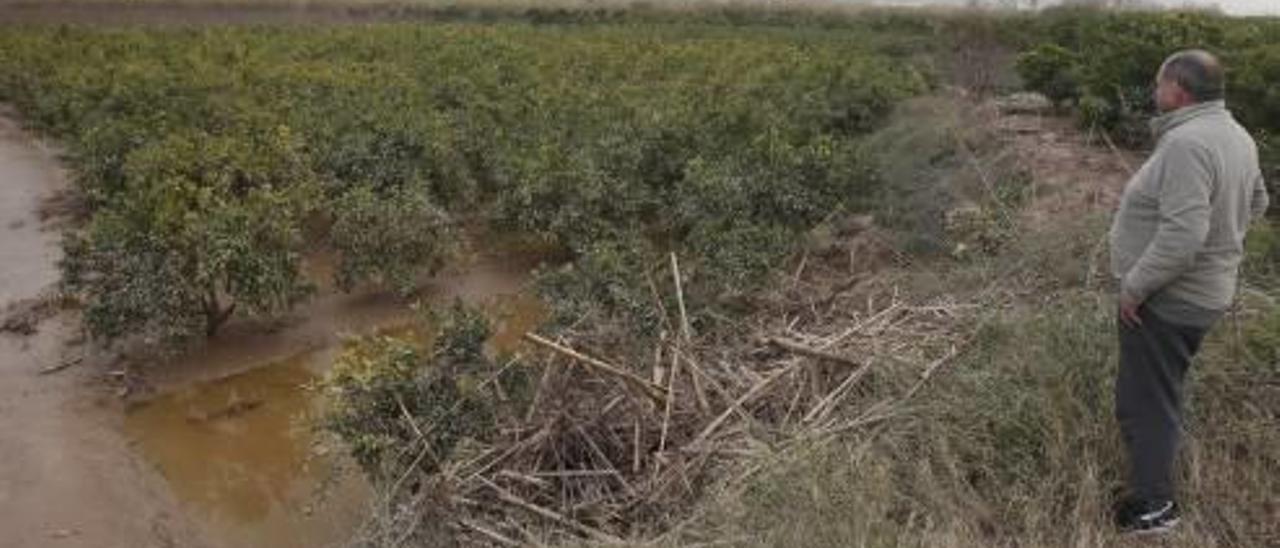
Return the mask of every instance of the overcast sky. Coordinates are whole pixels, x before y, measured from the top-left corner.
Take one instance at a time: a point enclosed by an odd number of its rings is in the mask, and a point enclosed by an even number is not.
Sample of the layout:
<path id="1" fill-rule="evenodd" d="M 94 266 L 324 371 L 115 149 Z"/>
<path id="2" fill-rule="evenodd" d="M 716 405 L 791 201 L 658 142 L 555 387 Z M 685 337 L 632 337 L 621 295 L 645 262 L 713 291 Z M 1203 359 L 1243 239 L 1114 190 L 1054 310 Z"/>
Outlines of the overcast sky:
<path id="1" fill-rule="evenodd" d="M 1226 12 L 1233 15 L 1275 15 L 1280 16 L 1280 0 L 1155 0 L 1170 6 L 1175 6 L 1193 4 L 1209 5 L 1216 4 Z M 885 3 L 920 5 L 936 4 L 947 5 L 963 5 L 966 0 L 879 0 Z M 1041 0 L 1041 5 L 1046 6 L 1060 2 L 1062 0 Z"/>
<path id="2" fill-rule="evenodd" d="M 1215 3 L 1228 13 L 1242 15 L 1280 15 L 1280 0 L 1217 0 L 1216 2 L 1198 1 L 1193 3 L 1206 3 L 1210 4 Z M 1183 4 L 1188 2 L 1168 2 L 1166 3 Z"/>
<path id="3" fill-rule="evenodd" d="M 1225 0 L 1220 3 L 1226 9 L 1246 13 L 1280 15 L 1280 0 Z"/>

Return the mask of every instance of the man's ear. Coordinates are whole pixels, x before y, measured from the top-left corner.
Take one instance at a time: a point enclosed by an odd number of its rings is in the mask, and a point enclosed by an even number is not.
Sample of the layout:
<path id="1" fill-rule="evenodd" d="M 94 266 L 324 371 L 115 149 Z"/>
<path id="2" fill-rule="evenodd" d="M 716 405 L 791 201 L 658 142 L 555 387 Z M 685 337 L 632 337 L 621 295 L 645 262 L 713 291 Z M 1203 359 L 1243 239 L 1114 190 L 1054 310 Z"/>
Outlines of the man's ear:
<path id="1" fill-rule="evenodd" d="M 1186 106 L 1194 104 L 1196 101 L 1193 95 L 1185 89 L 1182 85 L 1175 83 L 1174 86 L 1178 90 L 1180 106 Z"/>

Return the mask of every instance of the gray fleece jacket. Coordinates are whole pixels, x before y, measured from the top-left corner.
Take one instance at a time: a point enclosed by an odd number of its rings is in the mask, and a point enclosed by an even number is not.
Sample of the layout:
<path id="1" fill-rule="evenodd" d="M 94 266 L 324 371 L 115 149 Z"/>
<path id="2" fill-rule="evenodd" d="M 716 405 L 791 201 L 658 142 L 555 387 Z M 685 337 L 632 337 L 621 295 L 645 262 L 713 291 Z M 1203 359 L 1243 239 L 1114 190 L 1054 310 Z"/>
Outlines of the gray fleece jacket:
<path id="1" fill-rule="evenodd" d="M 1236 121 L 1220 100 L 1184 107 L 1154 119 L 1151 125 L 1158 142 L 1155 150 L 1139 171 L 1128 181 L 1110 231 L 1112 273 L 1120 279 L 1121 292 L 1150 308 L 1170 322 L 1197 325 L 1211 324 L 1233 302 L 1246 231 L 1251 221 L 1261 218 L 1270 203 L 1259 166 L 1256 143 Z"/>

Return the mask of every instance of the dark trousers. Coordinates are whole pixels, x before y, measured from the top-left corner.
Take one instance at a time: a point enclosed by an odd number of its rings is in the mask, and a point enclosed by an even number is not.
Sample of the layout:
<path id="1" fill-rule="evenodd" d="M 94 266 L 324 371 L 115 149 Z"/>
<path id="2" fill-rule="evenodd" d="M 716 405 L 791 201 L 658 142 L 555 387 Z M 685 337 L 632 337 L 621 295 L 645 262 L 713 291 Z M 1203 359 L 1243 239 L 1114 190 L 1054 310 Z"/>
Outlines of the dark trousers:
<path id="1" fill-rule="evenodd" d="M 1134 496 L 1149 500 L 1170 500 L 1174 497 L 1173 472 L 1175 457 L 1182 434 L 1182 407 L 1184 379 L 1194 357 L 1208 329 L 1174 324 L 1164 320 L 1143 307 L 1140 311 L 1142 325 L 1133 327 L 1119 324 L 1120 364 L 1115 387 L 1116 414 L 1129 458 L 1129 489 Z"/>

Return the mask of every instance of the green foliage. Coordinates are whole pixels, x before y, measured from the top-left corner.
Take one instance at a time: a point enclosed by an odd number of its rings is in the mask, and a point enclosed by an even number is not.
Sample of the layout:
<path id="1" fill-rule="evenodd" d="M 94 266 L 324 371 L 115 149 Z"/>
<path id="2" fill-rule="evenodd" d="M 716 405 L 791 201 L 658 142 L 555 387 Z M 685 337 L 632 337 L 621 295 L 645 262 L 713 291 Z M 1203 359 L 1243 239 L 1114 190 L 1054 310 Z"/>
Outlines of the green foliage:
<path id="1" fill-rule="evenodd" d="M 1219 54 L 1228 69 L 1227 100 L 1233 113 L 1257 139 L 1264 173 L 1270 182 L 1280 178 L 1280 93 L 1274 84 L 1280 77 L 1280 23 L 1270 19 L 1229 19 L 1201 13 L 1120 13 L 1085 10 L 1060 10 L 1045 17 L 1033 31 L 1039 38 L 1020 56 L 1019 69 L 1027 87 L 1053 98 L 1076 99 L 1081 123 L 1115 132 L 1118 139 L 1130 143 L 1145 143 L 1149 138 L 1144 121 L 1155 113 L 1151 98 L 1155 73 L 1165 57 L 1178 50 L 1197 47 Z"/>
<path id="2" fill-rule="evenodd" d="M 410 342 L 387 336 L 371 336 L 350 342 L 322 383 L 326 404 L 322 417 L 322 426 L 342 439 L 364 469 L 378 478 L 385 460 L 403 453 L 402 447 L 414 434 L 412 425 L 404 424 L 398 404 L 417 393 L 416 379 L 421 363 L 421 353 Z"/>
<path id="3" fill-rule="evenodd" d="M 507 22 L 491 24 L 376 25 L 368 27 L 159 30 L 22 29 L 0 35 L 0 93 L 18 105 L 33 123 L 68 145 L 79 186 L 118 242 L 107 243 L 90 227 L 73 253 L 143 241 L 155 259 L 137 268 L 122 260 L 79 260 L 80 278 L 131 280 L 178 248 L 191 264 L 220 274 L 219 244 L 193 240 L 166 218 L 239 214 L 258 193 L 289 201 L 269 226 L 290 236 L 245 238 L 242 255 L 277 269 L 254 289 L 276 291 L 271 300 L 227 282 L 212 292 L 195 266 L 171 267 L 178 274 L 152 277 L 128 302 L 150 302 L 90 315 L 147 318 L 194 333 L 199 322 L 171 322 L 159 318 L 185 316 L 197 298 L 156 299 L 161 295 L 217 295 L 219 308 L 252 296 L 240 309 L 270 311 L 293 299 L 297 260 L 277 259 L 326 245 L 342 257 L 338 278 L 343 288 L 372 280 L 406 292 L 418 275 L 436 269 L 453 238 L 443 220 L 472 218 L 571 250 L 584 266 L 563 276 L 617 277 L 554 282 L 561 294 L 576 286 L 587 293 L 565 299 L 584 305 L 606 285 L 615 297 L 599 303 L 622 308 L 604 313 L 652 325 L 634 304 L 650 299 L 638 269 L 619 275 L 610 265 L 652 264 L 674 250 L 689 266 L 688 300 L 704 304 L 747 291 L 800 239 L 795 237 L 836 209 L 865 209 L 875 180 L 857 142 L 880 124 L 896 102 L 928 87 L 925 73 L 886 54 L 918 56 L 928 51 L 921 39 L 939 30 L 918 20 L 877 17 L 795 28 L 768 17 L 739 19 L 725 12 L 732 25 L 764 25 L 745 32 L 732 26 L 697 23 L 542 26 Z M 214 195 L 221 210 L 198 200 L 180 200 L 180 216 L 138 195 L 165 192 L 181 178 L 191 196 Z M 93 302 L 124 298 L 99 293 L 116 285 L 75 284 Z M 288 149 L 251 149 L 267 135 L 288 135 Z M 106 338 L 132 331 L 106 320 L 90 324 Z M 291 174 L 263 181 L 263 170 L 285 162 Z M 218 155 L 232 142 L 245 149 Z M 145 156 L 155 167 L 138 168 Z"/>
<path id="4" fill-rule="evenodd" d="M 1280 79 L 1280 25 L 1275 25 L 1268 42 L 1259 42 L 1251 47 L 1246 47 L 1227 59 L 1230 83 L 1228 91 L 1231 109 L 1251 131 L 1259 143 L 1261 161 L 1272 189 L 1276 189 L 1275 182 L 1280 179 L 1280 108 L 1280 88 L 1276 84 Z"/>
<path id="5" fill-rule="evenodd" d="M 1245 344 L 1253 359 L 1264 369 L 1269 369 L 1274 372 L 1280 370 L 1280 307 L 1274 306 L 1264 312 L 1261 318 L 1247 326 Z"/>
<path id="6" fill-rule="evenodd" d="M 297 142 L 286 128 L 275 128 L 259 134 L 230 138 L 197 131 L 178 132 L 132 151 L 123 163 L 125 186 L 110 196 L 82 233 L 68 235 L 63 269 L 66 288 L 86 294 L 85 320 L 95 335 L 108 338 L 137 333 L 157 342 L 179 343 L 198 333 L 213 333 L 237 306 L 252 314 L 283 311 L 312 289 L 299 274 L 300 221 L 311 208 L 314 180 L 299 152 Z"/>
<path id="7" fill-rule="evenodd" d="M 403 295 L 415 288 L 417 273 L 424 271 L 433 272 L 441 267 L 452 243 L 446 215 L 422 191 L 394 190 L 381 197 L 373 188 L 361 186 L 352 189 L 339 198 L 331 208 L 335 219 L 330 231 L 333 247 L 341 253 L 341 261 L 336 275 L 338 286 L 348 291 L 358 283 L 370 279 L 391 286 Z"/>
<path id="8" fill-rule="evenodd" d="M 1243 271 L 1246 279 L 1252 284 L 1260 285 L 1268 289 L 1280 289 L 1280 229 L 1273 220 L 1268 219 L 1251 225 L 1245 243 L 1245 256 L 1243 262 Z"/>
<path id="9" fill-rule="evenodd" d="M 487 319 L 477 311 L 457 305 L 445 315 L 426 324 L 432 345 L 425 351 L 418 341 L 384 335 L 366 336 L 351 340 L 321 383 L 325 403 L 320 426 L 345 442 L 360 465 L 377 481 L 392 481 L 416 464 L 431 473 L 462 441 L 492 435 L 499 403 L 484 383 L 489 380 L 506 385 L 509 390 L 527 381 L 516 370 L 499 376 L 499 369 L 483 350 L 491 331 Z M 429 449 L 428 458 L 420 457 L 424 442 Z"/>
<path id="10" fill-rule="evenodd" d="M 650 243 L 635 235 L 628 238 L 623 237 L 604 239 L 577 250 L 578 256 L 572 263 L 539 273 L 539 288 L 544 299 L 553 304 L 553 324 L 568 325 L 585 319 L 600 324 L 616 315 L 623 317 L 634 335 L 653 336 L 658 334 L 662 320 L 649 294 L 639 292 L 638 288 L 646 287 L 651 265 L 645 258 L 657 252 Z"/>
<path id="11" fill-rule="evenodd" d="M 1056 44 L 1045 43 L 1023 53 L 1017 58 L 1016 67 L 1027 88 L 1038 91 L 1055 103 L 1079 99 L 1080 87 L 1076 73 L 1079 69 L 1080 61 L 1072 52 Z"/>
<path id="12" fill-rule="evenodd" d="M 989 125 L 976 120 L 977 111 L 953 99 L 928 96 L 903 102 L 887 126 L 873 134 L 863 142 L 862 155 L 875 164 L 872 209 L 879 225 L 893 230 L 904 248 L 916 254 L 933 255 L 948 253 L 960 257 L 973 250 L 989 255 L 997 253 L 1021 236 L 1017 223 L 1020 210 L 1030 198 L 1030 177 L 1015 156 L 1009 155 Z"/>
<path id="13" fill-rule="evenodd" d="M 1145 119 L 1154 114 L 1153 94 L 1155 74 L 1163 60 L 1176 51 L 1191 48 L 1206 49 L 1221 56 L 1228 70 L 1228 102 L 1241 121 L 1260 137 L 1263 153 L 1270 160 L 1280 159 L 1272 137 L 1280 128 L 1280 98 L 1273 84 L 1280 75 L 1280 54 L 1276 39 L 1280 34 L 1280 24 L 1268 19 L 1232 19 L 1201 12 L 1122 12 L 1091 10 L 1054 10 L 1027 26 L 1030 39 L 1019 59 L 1018 69 L 1028 89 L 1038 91 L 1055 100 L 1077 99 L 1082 123 L 1117 132 L 1117 137 L 1133 144 L 1146 141 Z"/>
<path id="14" fill-rule="evenodd" d="M 945 219 L 947 214 L 964 196 L 955 180 L 958 174 L 966 173 L 965 161 L 958 146 L 958 136 L 963 122 L 955 104 L 934 97 L 904 102 L 888 125 L 865 141 L 864 146 L 868 156 L 875 161 L 878 181 L 873 190 L 874 204 L 873 210 L 878 223 L 898 233 L 905 248 L 916 253 L 941 253 L 950 248 L 946 233 Z"/>

